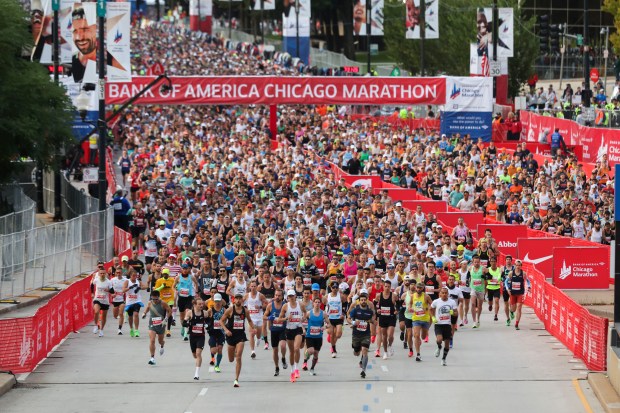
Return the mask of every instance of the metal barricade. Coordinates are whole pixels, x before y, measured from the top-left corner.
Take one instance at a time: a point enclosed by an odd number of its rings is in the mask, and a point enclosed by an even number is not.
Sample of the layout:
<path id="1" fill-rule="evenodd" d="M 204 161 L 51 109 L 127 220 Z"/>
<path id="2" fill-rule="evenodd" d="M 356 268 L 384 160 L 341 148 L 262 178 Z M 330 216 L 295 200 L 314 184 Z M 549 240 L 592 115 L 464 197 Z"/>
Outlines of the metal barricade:
<path id="1" fill-rule="evenodd" d="M 109 208 L 104 211 L 92 212 L 64 222 L 5 235 L 0 235 L 0 299 L 12 297 L 52 284 L 62 282 L 83 273 L 92 271 L 99 259 L 106 261 L 113 257 L 113 210 Z"/>
<path id="2" fill-rule="evenodd" d="M 35 223 L 36 203 L 24 193 L 21 187 L 17 184 L 8 184 L 0 187 L 0 211 L 5 212 L 5 215 L 0 216 L 0 234 L 10 234 L 16 232 L 29 230 L 34 228 Z"/>

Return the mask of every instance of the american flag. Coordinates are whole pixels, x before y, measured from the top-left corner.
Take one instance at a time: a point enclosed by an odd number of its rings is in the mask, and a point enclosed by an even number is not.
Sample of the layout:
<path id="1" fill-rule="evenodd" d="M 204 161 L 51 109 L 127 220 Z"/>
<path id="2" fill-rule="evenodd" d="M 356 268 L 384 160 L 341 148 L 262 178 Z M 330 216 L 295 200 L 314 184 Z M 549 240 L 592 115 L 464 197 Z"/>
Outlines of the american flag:
<path id="1" fill-rule="evenodd" d="M 485 76 L 485 77 L 490 75 L 490 66 L 488 58 L 486 55 L 483 55 L 482 58 L 482 75 Z"/>

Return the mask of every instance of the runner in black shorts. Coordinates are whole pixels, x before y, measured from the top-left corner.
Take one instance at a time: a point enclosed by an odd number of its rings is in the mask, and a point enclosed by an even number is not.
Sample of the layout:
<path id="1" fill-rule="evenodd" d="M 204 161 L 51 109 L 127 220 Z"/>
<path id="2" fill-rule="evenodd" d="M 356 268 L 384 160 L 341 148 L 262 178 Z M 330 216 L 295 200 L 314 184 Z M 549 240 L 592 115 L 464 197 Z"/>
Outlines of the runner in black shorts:
<path id="1" fill-rule="evenodd" d="M 382 342 L 380 344 L 384 350 L 383 360 L 394 355 L 394 352 L 392 347 L 394 338 L 394 330 L 395 330 L 397 314 L 396 309 L 396 302 L 398 298 L 391 290 L 391 284 L 390 280 L 386 278 L 383 283 L 383 291 L 376 297 L 377 307 L 376 305 L 377 310 L 379 326 L 381 330 L 381 338 Z"/>
<path id="2" fill-rule="evenodd" d="M 362 355 L 359 364 L 362 370 L 360 374 L 362 378 L 366 378 L 366 368 L 368 364 L 368 350 L 370 346 L 370 324 L 375 322 L 375 312 L 373 304 L 368 301 L 368 290 L 362 289 L 359 294 L 359 304 L 354 306 L 349 310 L 347 318 L 351 322 L 352 334 L 352 346 L 355 356 Z"/>
<path id="3" fill-rule="evenodd" d="M 222 358 L 222 351 L 225 340 L 225 336 L 221 324 L 221 318 L 225 311 L 223 304 L 223 298 L 221 294 L 213 292 L 213 296 L 214 306 L 207 311 L 208 322 L 209 344 L 211 355 L 210 365 L 215 365 L 214 370 L 217 374 L 221 372 L 220 365 Z"/>
<path id="4" fill-rule="evenodd" d="M 196 361 L 196 366 L 194 380 L 199 380 L 199 375 L 202 362 L 202 354 L 205 344 L 205 328 L 207 325 L 207 318 L 205 313 L 203 300 L 199 297 L 193 299 L 193 307 L 186 315 L 183 321 L 183 326 L 189 329 L 189 340 L 190 346 L 193 356 Z"/>
<path id="5" fill-rule="evenodd" d="M 236 361 L 236 373 L 234 383 L 234 387 L 239 387 L 238 381 L 242 365 L 242 358 L 245 342 L 247 339 L 245 331 L 245 322 L 247 321 L 251 330 L 255 330 L 255 326 L 252 321 L 249 315 L 249 310 L 243 306 L 243 295 L 240 293 L 236 293 L 234 299 L 234 304 L 224 312 L 220 321 L 223 329 L 226 335 L 226 341 L 228 345 L 228 352 L 229 362 Z"/>
<path id="6" fill-rule="evenodd" d="M 283 368 L 287 369 L 286 356 L 286 344 L 285 323 L 277 320 L 281 312 L 283 305 L 283 290 L 276 290 L 274 293 L 274 299 L 270 301 L 266 308 L 264 315 L 264 320 L 268 322 L 270 331 L 272 349 L 273 353 L 273 359 L 275 366 L 275 371 L 274 376 L 278 376 L 280 371 L 279 365 L 280 351 Z"/>

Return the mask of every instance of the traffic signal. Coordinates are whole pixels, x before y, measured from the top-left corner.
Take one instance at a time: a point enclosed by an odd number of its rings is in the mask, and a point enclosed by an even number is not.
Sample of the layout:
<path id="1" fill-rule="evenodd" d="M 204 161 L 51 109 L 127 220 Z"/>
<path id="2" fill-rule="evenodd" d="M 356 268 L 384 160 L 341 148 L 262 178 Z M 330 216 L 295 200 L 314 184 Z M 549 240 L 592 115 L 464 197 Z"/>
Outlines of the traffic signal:
<path id="1" fill-rule="evenodd" d="M 549 15 L 543 15 L 539 17 L 539 32 L 540 50 L 541 54 L 545 54 L 549 52 L 548 40 L 549 34 Z"/>
<path id="2" fill-rule="evenodd" d="M 552 53 L 559 53 L 560 51 L 560 26 L 556 24 L 551 24 L 550 26 L 549 24 L 550 42 L 550 48 Z"/>

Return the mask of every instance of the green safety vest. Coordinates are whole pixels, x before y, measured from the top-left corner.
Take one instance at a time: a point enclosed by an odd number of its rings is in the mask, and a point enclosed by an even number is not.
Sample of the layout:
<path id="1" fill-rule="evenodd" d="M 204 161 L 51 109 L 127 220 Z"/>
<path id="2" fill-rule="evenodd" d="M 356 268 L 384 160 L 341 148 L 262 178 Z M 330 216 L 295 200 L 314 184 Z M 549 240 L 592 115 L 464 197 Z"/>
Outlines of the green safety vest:
<path id="1" fill-rule="evenodd" d="M 490 290 L 497 290 L 500 288 L 501 270 L 499 267 L 494 270 L 490 267 L 487 270 L 491 277 L 492 278 L 488 280 L 487 285 L 487 289 Z"/>

